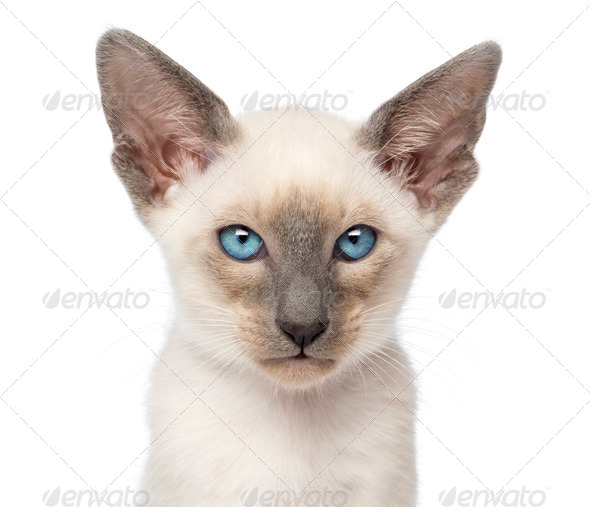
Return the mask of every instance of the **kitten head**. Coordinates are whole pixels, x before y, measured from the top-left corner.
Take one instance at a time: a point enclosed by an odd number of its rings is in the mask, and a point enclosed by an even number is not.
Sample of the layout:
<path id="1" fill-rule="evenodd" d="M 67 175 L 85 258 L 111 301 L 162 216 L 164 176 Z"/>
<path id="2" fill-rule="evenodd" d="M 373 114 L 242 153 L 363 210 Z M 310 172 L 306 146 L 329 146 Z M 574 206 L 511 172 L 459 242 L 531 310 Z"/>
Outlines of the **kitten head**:
<path id="1" fill-rule="evenodd" d="M 360 127 L 330 115 L 304 109 L 256 112 L 233 118 L 225 104 L 194 76 L 147 42 L 126 30 L 111 30 L 101 37 L 97 50 L 97 64 L 104 109 L 114 140 L 113 164 L 143 222 L 160 242 L 169 265 L 177 299 L 181 336 L 174 337 L 209 359 L 235 359 L 289 386 L 306 386 L 352 365 L 383 345 L 426 244 L 474 180 L 479 170 L 472 152 L 484 126 L 486 98 L 493 85 L 500 62 L 500 48 L 494 43 L 481 43 L 429 73 L 377 109 Z"/>

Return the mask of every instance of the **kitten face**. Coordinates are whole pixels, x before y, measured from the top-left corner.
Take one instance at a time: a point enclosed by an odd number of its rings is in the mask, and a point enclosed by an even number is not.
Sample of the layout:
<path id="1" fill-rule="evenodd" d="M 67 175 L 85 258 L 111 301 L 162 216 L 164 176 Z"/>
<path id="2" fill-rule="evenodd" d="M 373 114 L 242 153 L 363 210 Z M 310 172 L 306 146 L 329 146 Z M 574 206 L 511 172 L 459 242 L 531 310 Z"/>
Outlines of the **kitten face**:
<path id="1" fill-rule="evenodd" d="M 115 140 L 114 164 L 145 224 L 159 240 L 166 255 L 177 296 L 179 318 L 184 324 L 184 338 L 204 357 L 215 360 L 224 348 L 242 363 L 290 387 L 306 387 L 335 374 L 378 348 L 384 342 L 427 241 L 474 179 L 478 169 L 471 153 L 483 127 L 486 97 L 478 89 L 491 90 L 499 63 L 499 48 L 489 43 L 475 47 L 426 76 L 380 108 L 360 127 L 316 111 L 296 110 L 250 113 L 234 120 L 222 101 L 193 76 L 143 40 L 128 32 L 114 29 L 103 36 L 96 52 L 103 96 L 116 90 L 126 97 L 149 89 L 154 97 L 141 112 L 129 107 L 113 110 L 105 100 L 105 112 Z M 435 102 L 445 90 L 482 95 L 467 108 Z M 382 320 L 367 319 L 366 312 L 382 304 L 388 311 Z"/>
<path id="2" fill-rule="evenodd" d="M 278 123 L 261 138 L 256 145 L 227 171 L 227 166 L 259 136 L 259 130 L 273 120 L 265 113 L 239 118 L 243 138 L 231 153 L 211 164 L 207 177 L 194 178 L 174 187 L 176 212 L 189 206 L 194 194 L 199 196 L 207 189 L 201 202 L 194 205 L 161 241 L 169 248 L 182 242 L 184 247 L 169 255 L 174 272 L 182 272 L 177 283 L 185 296 L 183 306 L 196 307 L 203 293 L 217 306 L 231 309 L 229 329 L 248 361 L 257 368 L 288 385 L 302 386 L 318 380 L 366 354 L 379 340 L 358 341 L 363 331 L 376 332 L 385 326 L 366 325 L 362 312 L 373 306 L 392 300 L 392 313 L 403 298 L 416 261 L 428 234 L 394 198 L 397 188 L 379 171 L 374 177 L 359 163 L 364 154 L 360 148 L 354 156 L 342 149 L 325 130 L 322 124 L 339 133 L 343 140 L 353 143 L 356 127 L 329 116 L 317 117 L 321 124 L 304 111 L 286 112 L 287 121 Z M 224 252 L 219 235 L 232 224 L 239 224 L 256 232 L 264 242 L 265 255 L 246 262 L 240 262 Z M 346 260 L 335 248 L 337 239 L 350 228 L 359 224 L 376 232 L 375 244 L 367 255 L 356 261 Z M 319 323 L 325 329 L 303 350 L 307 358 L 300 358 L 301 348 L 283 329 L 293 323 L 308 327 Z M 406 198 L 405 206 L 412 206 L 412 201 Z"/>

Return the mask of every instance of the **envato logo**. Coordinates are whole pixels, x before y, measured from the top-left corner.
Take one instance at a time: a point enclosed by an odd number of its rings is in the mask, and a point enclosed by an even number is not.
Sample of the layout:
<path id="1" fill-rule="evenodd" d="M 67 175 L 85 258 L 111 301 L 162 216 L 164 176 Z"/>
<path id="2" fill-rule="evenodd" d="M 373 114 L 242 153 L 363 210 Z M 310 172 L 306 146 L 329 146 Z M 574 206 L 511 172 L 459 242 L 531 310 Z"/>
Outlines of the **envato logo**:
<path id="1" fill-rule="evenodd" d="M 528 93 L 526 89 L 516 93 L 493 95 L 485 92 L 475 93 L 450 92 L 442 95 L 439 100 L 439 105 L 449 109 L 458 109 L 471 110 L 481 103 L 485 104 L 489 97 L 490 103 L 488 107 L 494 111 L 499 108 L 505 109 L 507 111 L 541 111 L 546 105 L 547 101 L 545 95 L 540 93 Z"/>
<path id="2" fill-rule="evenodd" d="M 502 491 L 498 493 L 488 490 L 459 490 L 455 487 L 449 490 L 443 490 L 439 496 L 439 502 L 442 506 L 447 507 L 455 506 L 460 507 L 482 507 L 486 506 L 497 507 L 539 507 L 545 504 L 546 500 L 546 493 L 542 490 L 527 490 L 525 485 L 522 489 Z"/>
<path id="3" fill-rule="evenodd" d="M 106 292 L 101 295 L 92 291 L 80 292 L 71 291 L 62 293 L 59 288 L 52 292 L 48 292 L 43 296 L 42 301 L 44 306 L 49 309 L 53 309 L 59 307 L 66 309 L 72 309 L 89 308 L 93 306 L 100 308 L 104 306 L 110 309 L 144 309 L 150 304 L 150 295 L 146 292 L 134 292 L 127 288 L 124 292 L 117 291 L 111 292 Z"/>
<path id="4" fill-rule="evenodd" d="M 148 505 L 150 499 L 149 492 L 142 490 L 134 491 L 128 487 L 124 490 L 105 490 L 102 494 L 94 490 L 65 490 L 62 492 L 60 486 L 52 490 L 48 490 L 43 494 L 42 499 L 45 505 L 49 507 L 87 507 L 144 507 Z"/>
<path id="5" fill-rule="evenodd" d="M 468 291 L 458 293 L 457 289 L 441 293 L 438 299 L 439 305 L 447 310 L 455 306 L 461 309 L 474 309 L 478 307 L 484 308 L 488 305 L 495 309 L 500 305 L 508 309 L 539 309 L 545 305 L 547 298 L 545 293 L 539 291 L 535 292 L 530 292 L 524 287 L 521 291 L 503 292 L 496 294 L 484 291 L 480 292 L 472 292 Z"/>
<path id="6" fill-rule="evenodd" d="M 322 93 L 310 94 L 305 93 L 299 96 L 287 93 L 283 94 L 272 94 L 274 93 L 261 94 L 257 91 L 245 94 L 241 100 L 241 106 L 244 111 L 251 111 L 256 109 L 265 110 L 274 110 L 282 108 L 291 108 L 298 109 L 302 107 L 312 110 L 331 111 L 341 111 L 347 107 L 348 103 L 348 97 L 344 94 L 332 94 L 325 90 Z"/>
<path id="7" fill-rule="evenodd" d="M 58 110 L 69 111 L 81 111 L 102 110 L 103 106 L 107 109 L 119 112 L 127 110 L 140 111 L 146 108 L 149 104 L 149 95 L 146 93 L 120 93 L 110 92 L 102 96 L 92 93 L 63 93 L 59 90 L 44 96 L 42 100 L 43 107 L 48 111 L 54 111 Z"/>
<path id="8" fill-rule="evenodd" d="M 320 490 L 310 490 L 298 495 L 294 490 L 265 490 L 259 491 L 258 486 L 250 491 L 246 490 L 240 495 L 241 504 L 250 507 L 256 506 L 267 507 L 275 507 L 285 505 L 312 507 L 341 507 L 347 504 L 348 498 L 347 493 L 341 490 L 337 490 L 333 491 L 327 488 Z"/>

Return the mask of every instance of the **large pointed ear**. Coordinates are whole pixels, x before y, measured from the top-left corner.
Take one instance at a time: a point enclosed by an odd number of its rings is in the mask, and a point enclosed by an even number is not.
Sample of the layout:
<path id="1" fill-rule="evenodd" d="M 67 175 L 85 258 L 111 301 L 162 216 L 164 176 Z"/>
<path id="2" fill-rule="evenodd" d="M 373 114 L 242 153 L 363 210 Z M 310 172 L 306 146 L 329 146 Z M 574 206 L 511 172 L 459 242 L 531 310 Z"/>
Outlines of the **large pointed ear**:
<path id="1" fill-rule="evenodd" d="M 474 147 L 481 134 L 485 121 L 486 101 L 494 84 L 501 60 L 501 49 L 496 43 L 486 42 L 473 47 L 422 77 L 389 101 L 380 106 L 358 132 L 357 139 L 362 148 L 367 150 L 376 164 L 397 179 L 404 189 L 413 192 L 417 201 L 419 212 L 431 214 L 440 225 L 477 176 L 478 166 L 473 154 Z"/>
<path id="2" fill-rule="evenodd" d="M 190 171 L 204 171 L 209 163 L 239 137 L 239 129 L 224 102 L 189 72 L 145 40 L 128 31 L 116 29 L 107 32 L 99 39 L 96 52 L 98 75 L 104 112 L 114 140 L 113 164 L 139 212 L 147 205 L 166 204 L 166 190 L 174 184 L 180 184 Z"/>

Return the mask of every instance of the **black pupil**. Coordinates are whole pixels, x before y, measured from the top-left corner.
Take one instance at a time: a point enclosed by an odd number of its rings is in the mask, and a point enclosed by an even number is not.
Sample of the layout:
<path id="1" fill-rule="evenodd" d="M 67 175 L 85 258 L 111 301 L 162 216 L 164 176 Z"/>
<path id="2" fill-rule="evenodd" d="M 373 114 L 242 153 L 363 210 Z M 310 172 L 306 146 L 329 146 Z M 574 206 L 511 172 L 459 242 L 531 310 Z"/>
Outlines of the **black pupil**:
<path id="1" fill-rule="evenodd" d="M 357 243 L 360 236 L 357 229 L 353 231 L 349 232 L 348 236 L 349 238 L 349 240 L 353 245 Z"/>
<path id="2" fill-rule="evenodd" d="M 248 232 L 242 230 L 236 234 L 241 244 L 245 244 L 247 240 L 249 235 Z"/>

